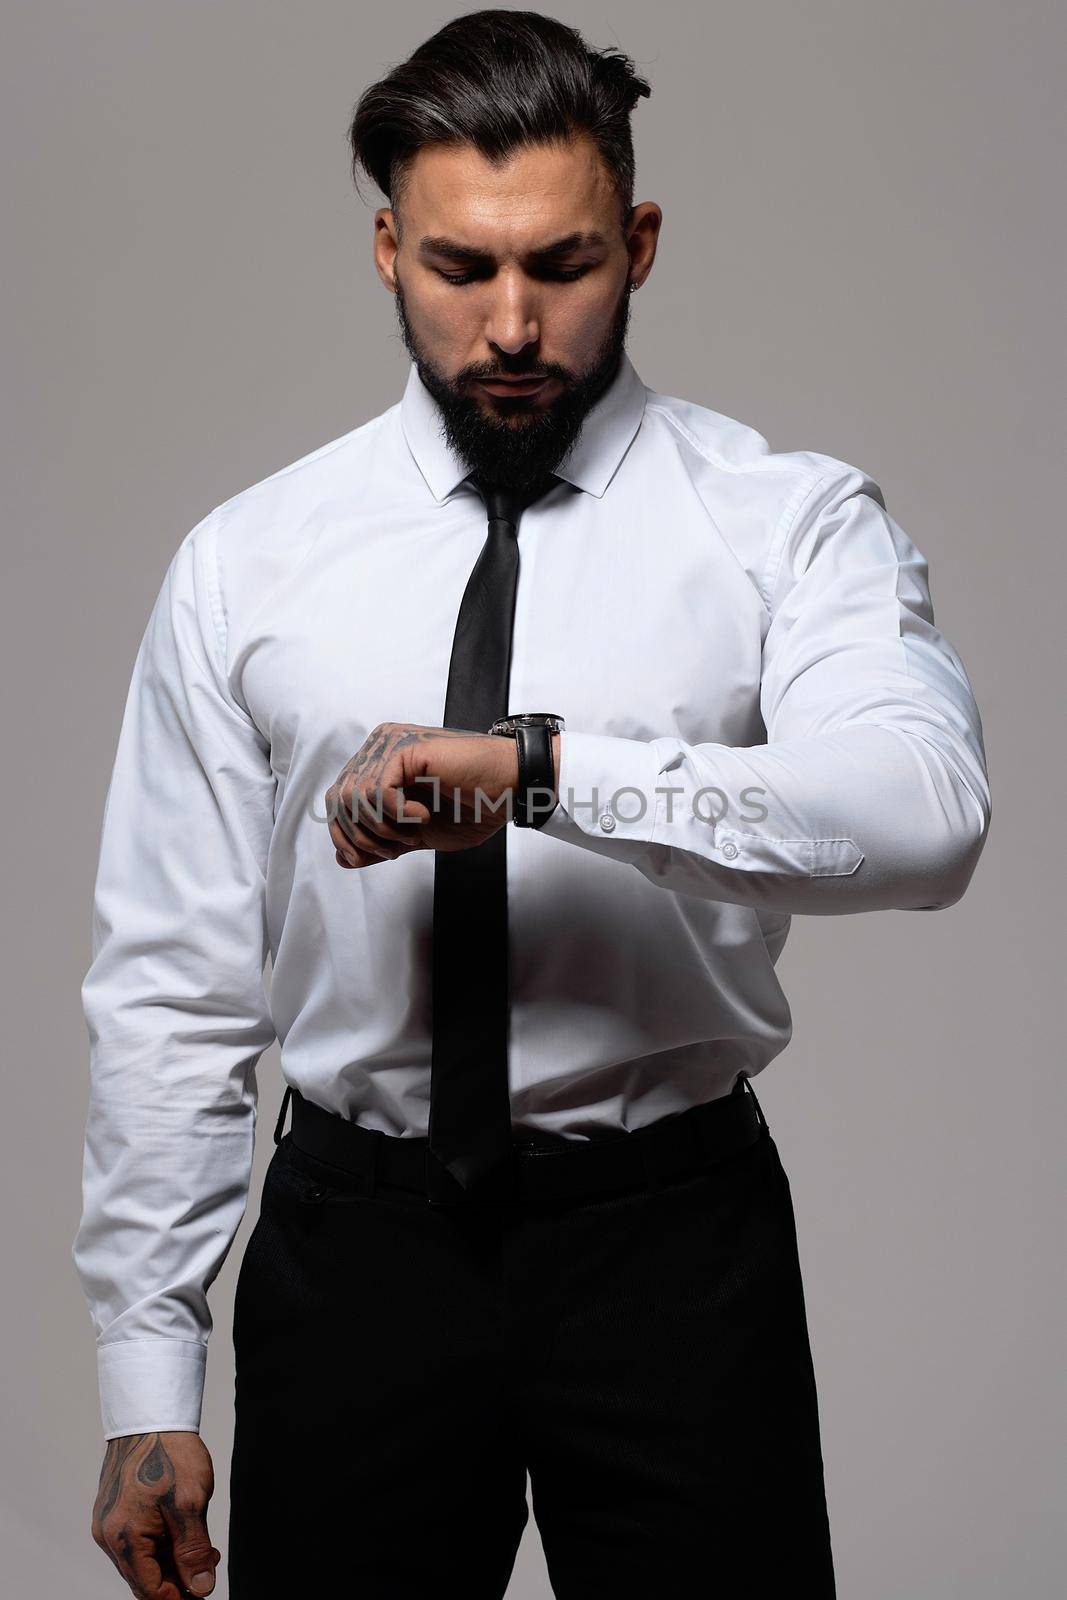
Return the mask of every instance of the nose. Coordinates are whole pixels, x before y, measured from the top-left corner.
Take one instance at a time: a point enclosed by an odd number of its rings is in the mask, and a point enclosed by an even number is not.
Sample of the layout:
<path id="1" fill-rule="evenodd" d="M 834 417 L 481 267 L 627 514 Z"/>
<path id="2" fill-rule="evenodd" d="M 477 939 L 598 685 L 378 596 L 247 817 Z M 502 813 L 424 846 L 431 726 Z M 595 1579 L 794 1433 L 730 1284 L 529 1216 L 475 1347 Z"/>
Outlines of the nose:
<path id="1" fill-rule="evenodd" d="M 531 296 L 530 287 L 521 274 L 512 275 L 501 271 L 494 286 L 494 296 L 485 330 L 487 341 L 508 356 L 514 356 L 539 339 L 539 322 Z"/>

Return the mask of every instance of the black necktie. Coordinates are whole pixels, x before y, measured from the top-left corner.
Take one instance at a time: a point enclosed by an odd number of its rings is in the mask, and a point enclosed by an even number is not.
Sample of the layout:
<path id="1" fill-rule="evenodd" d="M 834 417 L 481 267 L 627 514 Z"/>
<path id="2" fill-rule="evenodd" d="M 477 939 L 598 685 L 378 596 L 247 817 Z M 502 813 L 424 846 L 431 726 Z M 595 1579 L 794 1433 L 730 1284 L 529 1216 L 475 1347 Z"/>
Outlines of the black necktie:
<path id="1" fill-rule="evenodd" d="M 511 1134 L 507 1049 L 508 1019 L 508 964 L 506 880 L 506 824 L 474 848 L 435 853 L 432 983 L 433 1033 L 429 1128 L 428 1198 L 437 1203 L 467 1199 L 476 1188 L 488 1194 L 494 1177 L 506 1180 Z M 443 726 L 485 734 L 495 719 L 507 715 L 513 621 L 519 564 L 517 529 L 522 510 L 556 483 L 553 477 L 526 491 L 490 489 L 471 478 L 485 502 L 488 516 L 487 538 L 466 585 L 456 624 L 448 679 Z M 444 815 L 452 816 L 453 795 L 443 795 Z"/>

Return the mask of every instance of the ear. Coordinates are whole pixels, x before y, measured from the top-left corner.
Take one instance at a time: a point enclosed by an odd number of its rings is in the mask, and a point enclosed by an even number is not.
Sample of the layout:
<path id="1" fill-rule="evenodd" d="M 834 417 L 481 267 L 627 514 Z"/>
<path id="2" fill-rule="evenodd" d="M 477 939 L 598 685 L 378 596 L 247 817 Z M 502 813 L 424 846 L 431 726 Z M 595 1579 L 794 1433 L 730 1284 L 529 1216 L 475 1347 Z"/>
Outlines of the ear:
<path id="1" fill-rule="evenodd" d="M 391 208 L 380 208 L 374 215 L 373 255 L 378 276 L 389 291 L 396 294 L 395 266 L 396 256 L 399 248 L 398 231 L 394 214 Z"/>

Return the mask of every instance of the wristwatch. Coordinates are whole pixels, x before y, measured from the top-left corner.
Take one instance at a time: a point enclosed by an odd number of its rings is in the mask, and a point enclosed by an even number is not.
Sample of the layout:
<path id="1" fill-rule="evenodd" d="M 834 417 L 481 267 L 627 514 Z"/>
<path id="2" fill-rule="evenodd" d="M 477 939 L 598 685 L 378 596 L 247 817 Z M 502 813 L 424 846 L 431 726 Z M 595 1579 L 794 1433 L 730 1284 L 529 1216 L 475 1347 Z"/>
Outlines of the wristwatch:
<path id="1" fill-rule="evenodd" d="M 512 819 L 517 827 L 541 828 L 556 808 L 552 735 L 564 729 L 565 723 L 562 715 L 544 713 L 510 714 L 496 720 L 488 730 L 490 734 L 516 738 L 519 776 Z"/>

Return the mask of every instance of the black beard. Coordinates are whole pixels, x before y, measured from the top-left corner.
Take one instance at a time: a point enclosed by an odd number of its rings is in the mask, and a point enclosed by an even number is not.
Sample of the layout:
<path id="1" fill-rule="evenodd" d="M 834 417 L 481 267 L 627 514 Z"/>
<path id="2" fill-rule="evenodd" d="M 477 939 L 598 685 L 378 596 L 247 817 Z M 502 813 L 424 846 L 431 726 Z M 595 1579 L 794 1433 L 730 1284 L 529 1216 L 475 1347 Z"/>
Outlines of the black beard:
<path id="1" fill-rule="evenodd" d="M 534 487 L 560 466 L 578 441 L 585 417 L 615 377 L 625 342 L 630 310 L 628 290 L 624 287 L 610 328 L 587 373 L 578 375 L 559 365 L 541 362 L 535 357 L 523 357 L 519 366 L 501 360 L 465 370 L 450 381 L 431 364 L 418 346 L 406 316 L 402 289 L 397 277 L 395 298 L 402 339 L 423 383 L 440 410 L 445 438 L 455 453 L 486 486 L 522 491 Z M 464 391 L 463 384 L 472 379 L 504 375 L 512 378 L 525 374 L 561 379 L 566 386 L 555 400 L 546 406 L 524 396 L 497 401 L 500 417 L 489 414 Z M 524 414 L 523 421 L 511 421 L 511 412 Z"/>

